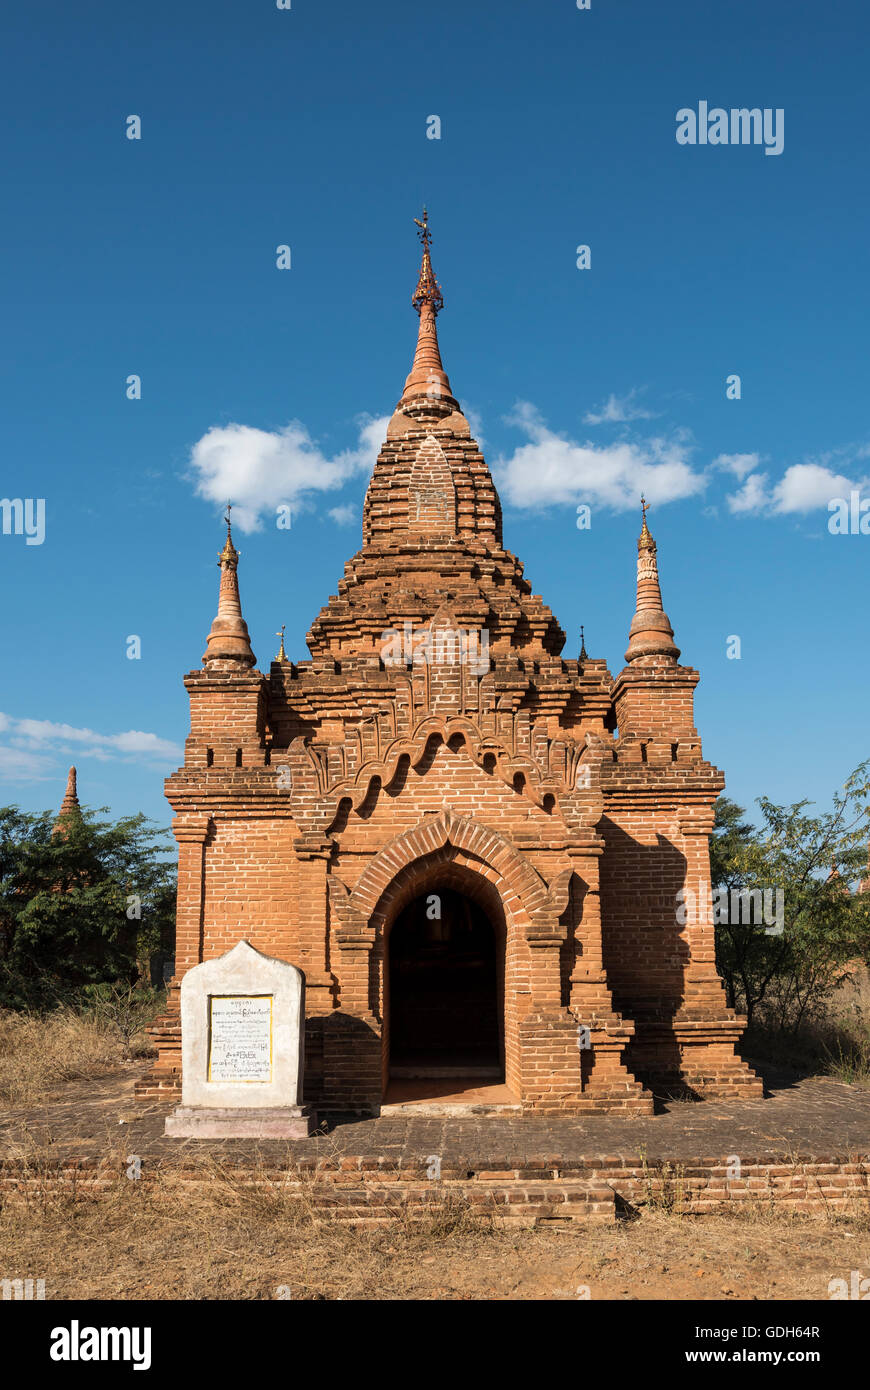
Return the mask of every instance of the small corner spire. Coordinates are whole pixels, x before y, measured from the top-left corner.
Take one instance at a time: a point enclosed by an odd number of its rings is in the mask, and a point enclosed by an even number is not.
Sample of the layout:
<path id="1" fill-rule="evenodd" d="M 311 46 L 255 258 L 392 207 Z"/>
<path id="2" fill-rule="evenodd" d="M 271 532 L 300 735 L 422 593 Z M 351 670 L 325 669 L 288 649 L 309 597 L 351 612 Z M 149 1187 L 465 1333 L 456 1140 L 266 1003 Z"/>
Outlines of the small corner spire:
<path id="1" fill-rule="evenodd" d="M 281 629 L 274 634 L 279 635 L 280 639 L 279 651 L 275 659 L 279 662 L 283 663 L 287 660 L 284 643 L 284 636 L 286 624 L 282 624 Z"/>
<path id="2" fill-rule="evenodd" d="M 247 626 L 242 615 L 237 572 L 240 555 L 233 543 L 231 532 L 231 515 L 232 505 L 229 501 L 224 519 L 227 527 L 227 535 L 223 550 L 219 553 L 218 562 L 221 572 L 217 614 L 211 626 L 203 659 L 203 666 L 219 669 L 247 668 L 255 665 L 255 657 L 252 651 Z"/>
<path id="3" fill-rule="evenodd" d="M 579 660 L 584 661 L 588 659 L 588 654 L 585 647 L 585 640 L 584 627 L 582 624 L 580 628 L 581 643 L 579 655 Z"/>
<path id="4" fill-rule="evenodd" d="M 636 611 L 631 625 L 629 643 L 624 659 L 629 663 L 642 658 L 652 657 L 676 663 L 681 653 L 673 640 L 673 630 L 663 606 L 657 563 L 657 548 L 647 524 L 647 512 L 651 505 L 641 496 L 642 526 L 638 543 Z"/>

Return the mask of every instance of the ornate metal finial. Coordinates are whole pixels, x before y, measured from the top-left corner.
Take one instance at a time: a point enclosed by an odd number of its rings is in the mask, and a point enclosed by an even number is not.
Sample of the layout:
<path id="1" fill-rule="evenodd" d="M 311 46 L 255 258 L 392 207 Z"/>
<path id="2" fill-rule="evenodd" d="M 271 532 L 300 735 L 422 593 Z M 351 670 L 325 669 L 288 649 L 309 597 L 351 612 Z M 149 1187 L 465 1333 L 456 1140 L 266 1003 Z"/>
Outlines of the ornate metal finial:
<path id="1" fill-rule="evenodd" d="M 641 499 L 642 517 L 643 517 L 641 534 L 639 544 L 646 545 L 652 543 L 652 537 L 647 525 L 646 514 L 650 507 L 650 504 L 646 503 L 644 496 L 642 494 Z"/>
<path id="2" fill-rule="evenodd" d="M 585 642 L 584 627 L 582 624 L 580 628 L 581 638 L 581 646 L 579 656 L 579 660 L 582 661 L 588 659 L 588 654 L 585 647 Z"/>
<path id="3" fill-rule="evenodd" d="M 422 243 L 425 250 L 428 251 L 431 244 L 431 234 L 428 223 L 428 213 L 424 204 L 422 220 L 414 218 L 414 220 L 419 230 L 418 235 Z"/>
<path id="4" fill-rule="evenodd" d="M 443 297 L 440 286 L 436 279 L 431 265 L 430 250 L 432 238 L 429 226 L 427 210 L 424 205 L 422 219 L 414 219 L 423 248 L 422 262 L 416 290 L 412 298 L 413 307 L 420 313 L 423 304 L 428 302 L 436 315 L 443 306 Z"/>
<path id="5" fill-rule="evenodd" d="M 219 553 L 219 565 L 223 566 L 225 565 L 236 566 L 240 553 L 236 549 L 233 543 L 231 533 L 231 516 L 232 504 L 229 500 L 226 505 L 226 513 L 224 518 L 227 528 L 227 537 L 223 551 Z"/>
<path id="6" fill-rule="evenodd" d="M 274 635 L 279 635 L 280 641 L 279 651 L 277 655 L 276 660 L 280 662 L 286 661 L 286 654 L 284 646 L 284 635 L 286 624 L 282 624 L 281 629 Z"/>

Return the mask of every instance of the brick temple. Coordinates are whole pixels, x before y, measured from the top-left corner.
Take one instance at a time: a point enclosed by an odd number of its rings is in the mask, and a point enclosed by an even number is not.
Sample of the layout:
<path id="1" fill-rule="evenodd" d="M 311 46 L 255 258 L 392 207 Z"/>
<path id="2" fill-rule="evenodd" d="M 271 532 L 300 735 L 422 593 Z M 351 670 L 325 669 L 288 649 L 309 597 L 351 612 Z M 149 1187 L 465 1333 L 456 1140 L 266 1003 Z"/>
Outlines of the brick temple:
<path id="1" fill-rule="evenodd" d="M 305 1101 L 324 1112 L 374 1115 L 400 1082 L 443 1093 L 445 1080 L 496 1087 L 530 1113 L 652 1112 L 652 1089 L 698 1097 L 760 1096 L 762 1084 L 735 1052 L 744 1021 L 728 1008 L 715 964 L 709 857 L 714 805 L 725 779 L 704 757 L 692 710 L 698 672 L 682 664 L 661 596 L 656 550 L 644 513 L 637 549 L 637 596 L 623 668 L 614 678 L 603 659 L 563 656 L 566 634 L 503 543 L 501 507 L 492 478 L 442 365 L 435 324 L 444 301 L 432 267 L 426 216 L 420 274 L 413 300 L 420 326 L 413 363 L 372 474 L 364 505 L 362 545 L 306 635 L 310 659 L 293 662 L 281 648 L 267 675 L 257 669 L 239 598 L 237 552 L 229 528 L 220 560 L 220 593 L 201 668 L 185 676 L 192 717 L 184 764 L 166 783 L 179 850 L 176 969 L 166 1014 L 152 1031 L 160 1056 L 139 1094 L 168 1097 L 178 1089 L 180 1070 L 179 982 L 188 969 L 247 938 L 258 950 L 299 966 L 306 980 Z"/>

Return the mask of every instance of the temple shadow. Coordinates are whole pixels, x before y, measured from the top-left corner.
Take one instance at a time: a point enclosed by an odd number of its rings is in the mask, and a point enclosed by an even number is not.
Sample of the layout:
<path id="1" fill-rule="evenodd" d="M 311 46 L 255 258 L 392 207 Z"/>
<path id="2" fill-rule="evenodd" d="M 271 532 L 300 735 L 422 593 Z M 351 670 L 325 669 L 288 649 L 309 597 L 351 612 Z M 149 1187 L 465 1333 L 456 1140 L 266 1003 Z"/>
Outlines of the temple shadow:
<path id="1" fill-rule="evenodd" d="M 352 1123 L 375 1117 L 380 1111 L 382 1080 L 382 1040 L 369 1023 L 348 1013 L 337 1010 L 328 1015 L 306 1019 L 303 1096 L 316 1110 L 319 1121 L 332 1128 L 339 1124 Z"/>
<path id="2" fill-rule="evenodd" d="M 632 1074 L 652 1092 L 658 1113 L 672 1102 L 700 1101 L 705 1098 L 681 1076 L 683 1061 L 680 1044 L 674 1030 L 675 1018 L 686 1002 L 685 975 L 691 956 L 685 933 L 692 905 L 684 900 L 687 862 L 683 853 L 665 834 L 657 833 L 655 846 L 641 843 L 606 816 L 598 826 L 607 844 L 601 867 L 601 890 L 603 961 L 616 1010 L 634 1023 L 636 1031 L 622 1058 Z M 722 1009 L 727 1008 L 723 990 Z"/>

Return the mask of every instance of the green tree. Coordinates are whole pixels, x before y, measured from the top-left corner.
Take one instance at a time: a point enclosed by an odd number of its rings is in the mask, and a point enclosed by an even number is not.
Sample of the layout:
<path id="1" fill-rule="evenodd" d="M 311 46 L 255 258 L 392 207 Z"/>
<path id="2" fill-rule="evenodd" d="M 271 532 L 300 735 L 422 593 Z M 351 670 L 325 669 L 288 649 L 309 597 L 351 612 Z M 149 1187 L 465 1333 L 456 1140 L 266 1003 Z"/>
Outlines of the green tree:
<path id="1" fill-rule="evenodd" d="M 0 809 L 0 1003 L 12 1007 L 45 1007 L 74 998 L 86 987 L 106 982 L 135 981 L 142 956 L 171 942 L 174 928 L 174 867 L 164 858 L 167 838 L 142 814 L 111 822 L 88 810 L 65 817 L 60 828 L 51 813 L 31 814 L 11 806 Z"/>
<path id="2" fill-rule="evenodd" d="M 814 817 L 807 813 L 808 800 L 782 807 L 763 797 L 758 800 L 764 822 L 758 829 L 743 821 L 744 810 L 726 798 L 719 798 L 711 847 L 711 872 L 715 903 L 717 889 L 728 890 L 728 910 L 722 912 L 716 931 L 717 963 L 724 979 L 730 1005 L 744 1009 L 751 1022 L 760 1009 L 781 1028 L 796 1030 L 805 1019 L 819 1012 L 848 961 L 870 954 L 870 894 L 855 891 L 866 868 L 870 823 L 870 759 L 857 768 L 833 800 L 832 809 Z M 782 903 L 782 931 L 736 910 L 739 893 L 769 894 L 768 900 Z"/>

